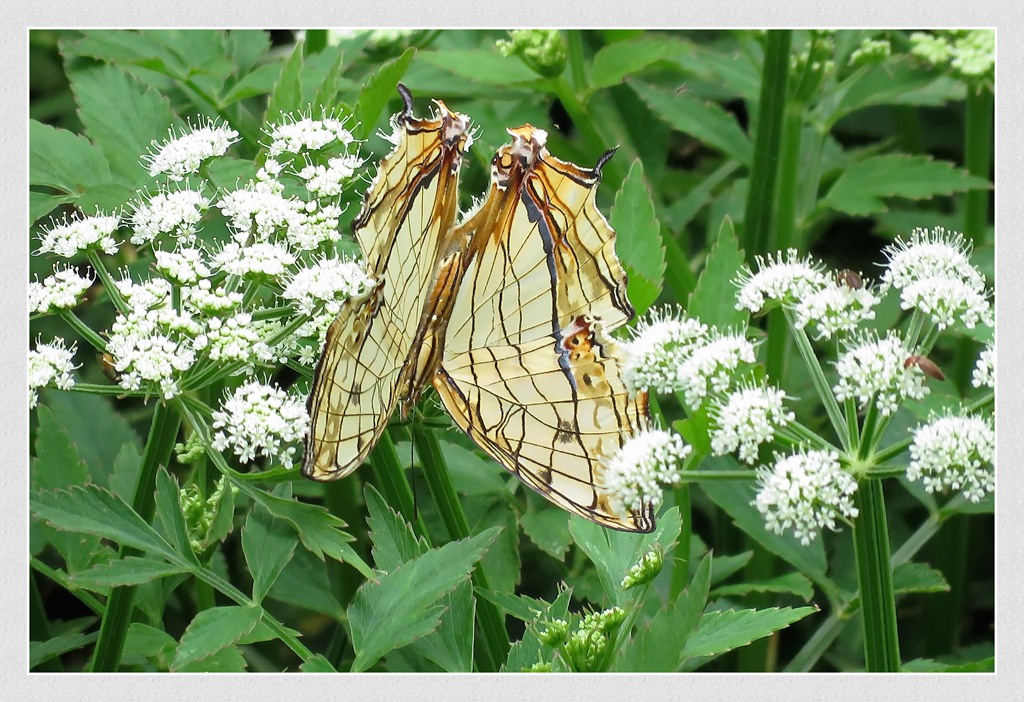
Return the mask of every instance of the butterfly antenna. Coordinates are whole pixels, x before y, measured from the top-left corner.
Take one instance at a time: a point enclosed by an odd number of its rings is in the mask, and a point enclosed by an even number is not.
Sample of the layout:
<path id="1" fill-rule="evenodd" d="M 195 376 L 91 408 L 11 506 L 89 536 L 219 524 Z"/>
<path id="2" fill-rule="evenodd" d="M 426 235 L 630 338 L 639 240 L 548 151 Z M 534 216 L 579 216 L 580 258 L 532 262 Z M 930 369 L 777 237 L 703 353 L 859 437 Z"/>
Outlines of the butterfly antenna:
<path id="1" fill-rule="evenodd" d="M 413 112 L 414 104 L 412 94 L 405 85 L 401 83 L 397 83 L 397 89 L 404 103 L 404 108 L 403 115 L 406 117 L 411 117 Z"/>

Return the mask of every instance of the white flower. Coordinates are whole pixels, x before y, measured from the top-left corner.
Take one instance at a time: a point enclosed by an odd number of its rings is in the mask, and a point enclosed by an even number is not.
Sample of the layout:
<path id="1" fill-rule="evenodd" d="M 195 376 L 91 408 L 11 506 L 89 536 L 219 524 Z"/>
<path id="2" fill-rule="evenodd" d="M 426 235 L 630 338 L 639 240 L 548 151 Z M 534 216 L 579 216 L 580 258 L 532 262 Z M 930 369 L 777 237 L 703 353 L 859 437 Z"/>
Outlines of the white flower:
<path id="1" fill-rule="evenodd" d="M 339 195 L 362 164 L 362 160 L 352 154 L 329 159 L 327 166 L 310 164 L 298 172 L 298 176 L 306 182 L 306 186 L 310 193 L 318 197 L 330 197 Z"/>
<path id="2" fill-rule="evenodd" d="M 283 246 L 278 244 L 264 243 L 253 244 L 249 246 L 241 246 L 236 243 L 228 243 L 214 258 L 214 264 L 221 270 L 230 274 L 243 276 L 250 275 L 260 275 L 272 278 L 282 275 L 288 267 L 295 263 L 295 256 Z"/>
<path id="3" fill-rule="evenodd" d="M 910 447 L 911 461 L 907 471 L 907 479 L 920 480 L 928 493 L 961 490 L 968 500 L 977 503 L 988 493 L 994 492 L 995 431 L 991 419 L 970 415 L 949 414 L 932 420 L 915 431 L 913 443 Z"/>
<path id="4" fill-rule="evenodd" d="M 182 303 L 191 309 L 206 316 L 221 316 L 238 308 L 243 300 L 243 293 L 234 291 L 229 291 L 222 286 L 213 288 L 209 279 L 204 278 L 198 281 L 195 285 L 182 287 Z"/>
<path id="5" fill-rule="evenodd" d="M 274 353 L 261 337 L 260 325 L 254 324 L 250 313 L 238 312 L 224 320 L 217 318 L 210 319 L 201 344 L 209 358 L 214 361 L 223 362 L 240 361 L 251 367 L 258 362 L 266 362 L 274 359 Z"/>
<path id="6" fill-rule="evenodd" d="M 879 298 L 867 287 L 856 288 L 830 281 L 802 298 L 797 299 L 794 305 L 795 323 L 798 328 L 802 328 L 813 321 L 818 331 L 817 338 L 829 339 L 837 333 L 854 331 L 860 322 L 874 318 L 875 314 L 872 308 L 879 303 Z"/>
<path id="7" fill-rule="evenodd" d="M 29 281 L 29 305 L 31 314 L 39 314 L 57 310 L 71 309 L 76 306 L 81 298 L 92 285 L 94 279 L 91 275 L 81 276 L 76 269 L 69 267 L 61 269 L 55 266 L 53 274 L 45 278 L 42 282 L 34 281 Z"/>
<path id="8" fill-rule="evenodd" d="M 119 226 L 119 217 L 115 215 L 99 215 L 81 218 L 76 217 L 70 220 L 65 219 L 60 222 L 52 221 L 50 228 L 40 231 L 40 245 L 38 251 L 42 253 L 52 252 L 61 257 L 70 258 L 81 252 L 88 250 L 99 250 L 111 255 L 117 252 L 118 244 L 112 236 Z"/>
<path id="9" fill-rule="evenodd" d="M 138 285 L 126 278 L 117 283 L 118 290 L 131 307 L 127 315 L 118 315 L 111 328 L 107 351 L 114 359 L 113 366 L 119 372 L 118 384 L 129 390 L 139 390 L 143 385 L 156 387 L 166 400 L 178 394 L 178 379 L 194 362 L 202 327 L 188 315 L 175 311 L 171 301 L 171 285 L 164 279 L 156 278 Z"/>
<path id="10" fill-rule="evenodd" d="M 855 398 L 862 409 L 866 407 L 874 396 L 877 409 L 884 415 L 890 415 L 897 409 L 900 402 L 907 398 L 921 399 L 930 391 L 924 384 L 924 374 L 915 364 L 905 365 L 906 360 L 912 355 L 903 345 L 902 339 L 891 333 L 882 340 L 871 334 L 863 334 L 847 342 L 845 351 L 840 355 L 836 363 L 839 381 L 833 389 L 837 399 L 842 402 L 849 398 Z"/>
<path id="11" fill-rule="evenodd" d="M 685 317 L 681 308 L 666 307 L 659 309 L 652 309 L 647 318 L 639 321 L 628 342 L 622 343 L 627 353 L 623 369 L 623 379 L 629 389 L 669 393 L 678 387 L 678 367 L 690 354 L 695 347 L 705 341 L 708 328 L 697 320 Z"/>
<path id="12" fill-rule="evenodd" d="M 298 251 L 310 251 L 315 250 L 325 244 L 333 244 L 340 240 L 342 234 L 339 225 L 339 219 L 344 210 L 334 204 L 319 207 L 317 202 L 313 201 L 305 204 L 304 211 L 296 221 L 291 223 L 286 232 L 286 240 L 289 246 Z"/>
<path id="13" fill-rule="evenodd" d="M 281 297 L 294 301 L 299 312 L 312 318 L 311 329 L 299 330 L 298 335 L 320 338 L 321 344 L 328 325 L 337 317 L 343 303 L 350 298 L 357 300 L 364 298 L 374 288 L 374 281 L 368 277 L 362 265 L 351 260 L 323 258 L 308 268 L 298 271 L 284 288 Z"/>
<path id="14" fill-rule="evenodd" d="M 679 469 L 686 457 L 692 450 L 678 435 L 657 429 L 638 433 L 626 441 L 612 457 L 608 459 L 603 477 L 602 485 L 609 495 L 615 509 L 638 511 L 648 504 L 655 508 L 660 504 L 662 497 L 662 485 L 676 485 L 680 479 Z"/>
<path id="15" fill-rule="evenodd" d="M 805 547 L 817 537 L 817 533 L 824 527 L 836 530 L 836 519 L 854 519 L 859 512 L 853 505 L 852 497 L 858 487 L 855 478 L 841 468 L 836 452 L 805 450 L 785 457 L 777 455 L 774 466 L 760 466 L 757 471 L 757 478 L 760 488 L 753 503 L 765 518 L 767 530 L 781 535 L 790 529 Z"/>
<path id="16" fill-rule="evenodd" d="M 971 245 L 960 233 L 948 231 L 941 227 L 936 227 L 931 230 L 915 227 L 908 242 L 900 238 L 883 250 L 889 261 L 882 277 L 883 285 L 902 289 L 915 282 L 926 278 L 943 277 L 961 279 L 979 289 L 984 286 L 984 278 L 969 260 Z"/>
<path id="17" fill-rule="evenodd" d="M 795 419 L 795 415 L 784 408 L 785 391 L 763 387 L 748 386 L 730 394 L 726 399 L 711 409 L 711 414 L 715 421 L 711 436 L 712 451 L 714 455 L 722 455 L 739 450 L 739 459 L 752 465 L 757 459 L 758 449 L 761 444 L 770 442 L 774 439 L 776 427 L 784 426 Z"/>
<path id="18" fill-rule="evenodd" d="M 299 153 L 309 150 L 318 150 L 337 141 L 346 147 L 354 141 L 354 137 L 344 126 L 344 121 L 332 118 L 317 120 L 306 117 L 296 120 L 290 116 L 291 121 L 273 125 L 268 133 L 271 139 L 268 151 L 270 156 L 275 158 L 283 153 Z"/>
<path id="19" fill-rule="evenodd" d="M 245 243 L 253 234 L 261 241 L 269 240 L 271 236 L 294 225 L 299 226 L 303 223 L 305 203 L 295 199 L 291 199 L 258 184 L 250 183 L 243 188 L 224 194 L 217 205 L 229 222 L 235 233 L 234 237 L 238 243 Z"/>
<path id="20" fill-rule="evenodd" d="M 190 243 L 194 240 L 198 224 L 201 220 L 204 212 L 210 207 L 210 200 L 197 190 L 181 189 L 174 191 L 160 192 L 143 202 L 136 204 L 130 219 L 133 230 L 130 240 L 133 244 L 140 245 L 146 244 L 161 234 L 167 234 L 183 239 L 185 243 Z"/>
<path id="21" fill-rule="evenodd" d="M 979 388 L 983 385 L 995 389 L 995 348 L 993 344 L 989 344 L 980 354 L 976 364 L 972 379 L 972 385 Z"/>
<path id="22" fill-rule="evenodd" d="M 173 253 L 157 249 L 154 252 L 156 260 L 155 268 L 171 281 L 180 285 L 190 285 L 210 276 L 211 272 L 203 256 L 202 249 L 182 247 Z"/>
<path id="23" fill-rule="evenodd" d="M 49 344 L 37 343 L 36 348 L 29 351 L 28 368 L 28 376 L 30 392 L 30 408 L 36 407 L 38 400 L 38 388 L 51 385 L 66 390 L 71 388 L 76 383 L 70 373 L 79 366 L 73 365 L 73 359 L 76 352 L 76 347 L 73 343 L 70 348 L 66 347 L 63 339 L 58 338 Z"/>
<path id="24" fill-rule="evenodd" d="M 266 456 L 275 461 L 290 460 L 296 450 L 295 444 L 303 438 L 308 431 L 309 419 L 303 398 L 290 396 L 285 392 L 275 387 L 251 381 L 226 394 L 220 410 L 213 411 L 213 429 L 217 430 L 212 444 L 215 449 L 222 451 L 229 448 L 239 457 L 241 462 L 251 462 L 258 455 Z"/>
<path id="25" fill-rule="evenodd" d="M 684 394 L 687 405 L 691 408 L 698 408 L 709 393 L 722 393 L 727 390 L 734 374 L 742 363 L 751 364 L 755 362 L 755 346 L 741 334 L 723 334 L 716 331 L 707 342 L 694 349 L 677 369 L 677 386 Z"/>
<path id="26" fill-rule="evenodd" d="M 172 180 L 181 181 L 185 175 L 197 172 L 203 161 L 212 157 L 223 155 L 232 144 L 238 141 L 239 134 L 228 126 L 217 126 L 212 120 L 196 126 L 189 123 L 188 129 L 180 130 L 178 136 L 174 137 L 174 129 L 169 130 L 169 140 L 158 146 L 155 139 L 150 145 L 155 148 L 147 155 L 142 157 L 150 176 L 165 174 Z"/>
<path id="27" fill-rule="evenodd" d="M 753 274 L 746 266 L 741 270 L 737 282 L 739 289 L 736 309 L 746 309 L 753 313 L 759 313 L 770 301 L 787 304 L 800 300 L 827 285 L 828 278 L 823 271 L 823 266 L 809 257 L 801 258 L 796 249 L 789 249 L 784 253 L 780 251 L 773 257 L 756 257 L 758 272 Z"/>
<path id="28" fill-rule="evenodd" d="M 980 322 L 989 326 L 993 325 L 991 305 L 983 288 L 978 288 L 959 278 L 937 276 L 913 281 L 903 288 L 901 296 L 903 309 L 917 309 L 933 318 L 937 326 L 942 330 L 952 326 L 958 319 L 968 328 L 972 328 Z"/>

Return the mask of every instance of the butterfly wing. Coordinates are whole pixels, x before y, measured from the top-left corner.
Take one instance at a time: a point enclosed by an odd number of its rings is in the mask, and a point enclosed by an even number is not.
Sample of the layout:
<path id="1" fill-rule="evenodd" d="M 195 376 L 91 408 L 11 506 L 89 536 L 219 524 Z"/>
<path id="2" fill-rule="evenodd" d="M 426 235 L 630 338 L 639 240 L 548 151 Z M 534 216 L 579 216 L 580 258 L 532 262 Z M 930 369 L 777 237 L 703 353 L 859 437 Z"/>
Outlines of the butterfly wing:
<path id="1" fill-rule="evenodd" d="M 449 111 L 439 102 L 440 114 L 431 120 L 412 117 L 411 97 L 402 89 L 406 110 L 393 118 L 392 152 L 383 159 L 353 225 L 368 271 L 377 285 L 365 299 L 346 301 L 327 333 L 325 346 L 317 366 L 308 403 L 311 422 L 303 464 L 303 474 L 317 480 L 334 480 L 352 472 L 368 455 L 409 385 L 410 369 L 415 366 L 415 344 L 427 298 L 439 263 L 449 246 L 457 209 L 457 182 L 462 153 L 466 146 L 468 118 Z"/>
<path id="2" fill-rule="evenodd" d="M 433 384 L 458 425 L 495 459 L 533 489 L 561 507 L 603 525 L 620 530 L 650 532 L 655 524 L 650 506 L 637 511 L 617 509 L 603 487 L 604 464 L 630 436 L 650 425 L 646 394 L 631 396 L 621 377 L 621 350 L 607 333 L 629 320 L 634 313 L 625 294 L 626 278 L 614 250 L 615 234 L 594 204 L 600 169 L 586 170 L 552 157 L 543 146 L 545 133 L 527 126 L 511 131 L 513 143 L 500 149 L 493 163 L 491 190 L 479 210 L 461 228 L 469 240 L 462 282 L 453 304 L 441 366 Z"/>

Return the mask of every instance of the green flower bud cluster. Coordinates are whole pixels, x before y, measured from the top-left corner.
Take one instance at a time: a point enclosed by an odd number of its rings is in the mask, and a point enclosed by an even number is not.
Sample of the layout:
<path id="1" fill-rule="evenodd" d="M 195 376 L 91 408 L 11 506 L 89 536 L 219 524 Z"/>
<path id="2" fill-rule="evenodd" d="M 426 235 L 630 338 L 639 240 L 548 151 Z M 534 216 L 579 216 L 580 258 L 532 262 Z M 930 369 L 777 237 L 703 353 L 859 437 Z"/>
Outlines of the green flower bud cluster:
<path id="1" fill-rule="evenodd" d="M 517 55 L 535 72 L 544 77 L 557 77 L 563 73 L 568 59 L 568 51 L 566 42 L 562 34 L 557 30 L 544 30 L 530 29 L 510 31 L 510 40 L 499 40 L 496 45 L 499 51 L 505 56 Z"/>
<path id="2" fill-rule="evenodd" d="M 971 85 L 991 85 L 994 81 L 994 60 L 995 42 L 994 31 L 980 29 L 978 30 L 943 30 L 932 33 L 924 32 L 915 32 L 910 36 L 911 54 L 931 65 L 945 68 L 953 76 Z"/>
<path id="3" fill-rule="evenodd" d="M 637 586 L 646 584 L 650 582 L 661 572 L 663 565 L 663 554 L 660 549 L 654 549 L 645 554 L 629 571 L 621 582 L 620 586 L 623 590 L 627 590 Z"/>

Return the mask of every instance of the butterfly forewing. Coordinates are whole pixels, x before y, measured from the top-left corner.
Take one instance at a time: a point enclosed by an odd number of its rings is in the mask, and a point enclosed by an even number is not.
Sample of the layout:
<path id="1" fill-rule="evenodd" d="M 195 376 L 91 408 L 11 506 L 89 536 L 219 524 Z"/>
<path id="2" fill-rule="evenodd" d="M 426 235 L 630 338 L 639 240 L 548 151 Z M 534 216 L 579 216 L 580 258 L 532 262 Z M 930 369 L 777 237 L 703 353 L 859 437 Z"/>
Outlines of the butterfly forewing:
<path id="1" fill-rule="evenodd" d="M 415 119 L 411 113 L 411 102 L 405 93 L 407 109 L 393 120 L 393 151 L 383 159 L 353 227 L 375 287 L 366 299 L 347 301 L 328 330 L 325 347 L 317 367 L 308 404 L 311 422 L 303 466 L 304 475 L 321 481 L 346 476 L 364 460 L 386 426 L 391 414 L 409 391 L 409 377 L 417 366 L 417 336 L 421 334 L 421 319 L 440 262 L 450 244 L 457 207 L 457 183 L 468 120 L 439 104 L 440 114 L 434 119 Z"/>

